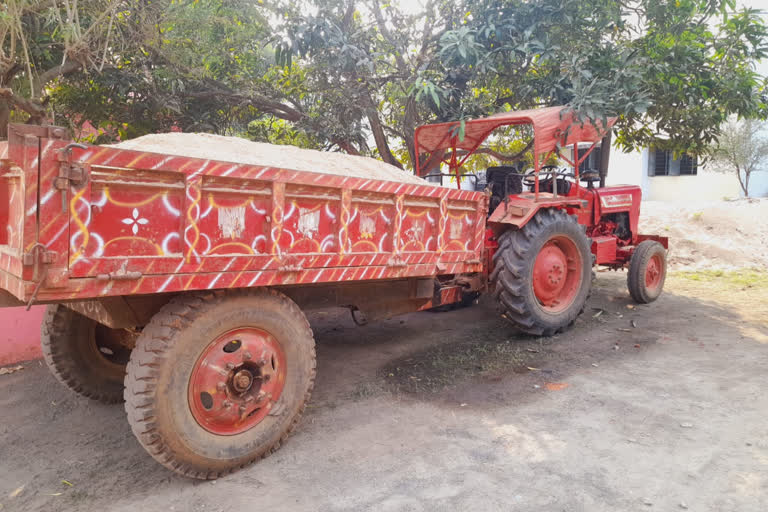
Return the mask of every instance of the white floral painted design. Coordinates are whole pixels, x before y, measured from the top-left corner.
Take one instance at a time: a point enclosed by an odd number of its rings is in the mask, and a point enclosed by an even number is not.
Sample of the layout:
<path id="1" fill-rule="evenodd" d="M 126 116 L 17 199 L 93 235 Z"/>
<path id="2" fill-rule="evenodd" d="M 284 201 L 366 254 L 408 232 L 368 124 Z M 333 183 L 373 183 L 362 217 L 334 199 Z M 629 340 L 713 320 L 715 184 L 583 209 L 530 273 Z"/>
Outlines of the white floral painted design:
<path id="1" fill-rule="evenodd" d="M 140 218 L 140 215 L 138 209 L 134 208 L 132 212 L 132 217 L 122 219 L 122 223 L 126 225 L 131 225 L 132 234 L 136 235 L 138 233 L 139 225 L 145 225 L 149 223 L 149 220 L 145 218 Z"/>

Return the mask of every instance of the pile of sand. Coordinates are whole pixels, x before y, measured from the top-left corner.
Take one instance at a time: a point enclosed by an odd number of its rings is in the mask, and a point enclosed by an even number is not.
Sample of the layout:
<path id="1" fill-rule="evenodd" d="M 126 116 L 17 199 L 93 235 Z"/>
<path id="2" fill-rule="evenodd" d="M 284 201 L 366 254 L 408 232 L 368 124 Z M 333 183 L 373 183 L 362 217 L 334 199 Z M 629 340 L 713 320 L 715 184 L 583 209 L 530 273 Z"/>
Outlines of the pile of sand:
<path id="1" fill-rule="evenodd" d="M 299 147 L 255 142 L 240 138 L 201 133 L 165 133 L 148 135 L 116 144 L 119 148 L 222 161 L 294 170 L 426 185 L 431 184 L 408 172 L 373 158 L 298 148 Z"/>
<path id="2" fill-rule="evenodd" d="M 743 267 L 751 267 L 768 270 L 768 198 L 688 203 L 680 203 L 647 201 L 642 203 L 639 229 L 640 233 L 657 234 L 670 238 L 669 260 L 671 268 L 678 270 L 716 268 L 723 269 Z"/>

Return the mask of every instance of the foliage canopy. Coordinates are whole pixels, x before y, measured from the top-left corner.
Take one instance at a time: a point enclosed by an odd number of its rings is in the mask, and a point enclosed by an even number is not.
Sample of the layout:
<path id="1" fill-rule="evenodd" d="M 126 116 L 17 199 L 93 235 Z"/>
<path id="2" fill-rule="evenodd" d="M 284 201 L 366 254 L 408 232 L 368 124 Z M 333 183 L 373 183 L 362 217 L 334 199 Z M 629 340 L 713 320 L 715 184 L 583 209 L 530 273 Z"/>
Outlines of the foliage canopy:
<path id="1" fill-rule="evenodd" d="M 614 141 L 625 150 L 652 145 L 695 154 L 707 154 L 729 116 L 752 119 L 768 116 L 765 80 L 753 70 L 756 62 L 768 55 L 768 30 L 755 9 L 737 9 L 733 0 L 428 0 L 415 4 L 402 0 L 76 0 L 7 0 L 0 8 L 0 137 L 7 120 L 50 121 L 79 128 L 87 121 L 100 131 L 90 137 L 99 142 L 173 129 L 241 135 L 260 140 L 371 155 L 398 166 L 411 166 L 414 155 L 413 132 L 422 123 L 468 119 L 504 110 L 568 104 L 585 117 L 619 116 Z M 491 140 L 492 151 L 503 159 L 513 158 L 522 145 L 515 137 Z"/>

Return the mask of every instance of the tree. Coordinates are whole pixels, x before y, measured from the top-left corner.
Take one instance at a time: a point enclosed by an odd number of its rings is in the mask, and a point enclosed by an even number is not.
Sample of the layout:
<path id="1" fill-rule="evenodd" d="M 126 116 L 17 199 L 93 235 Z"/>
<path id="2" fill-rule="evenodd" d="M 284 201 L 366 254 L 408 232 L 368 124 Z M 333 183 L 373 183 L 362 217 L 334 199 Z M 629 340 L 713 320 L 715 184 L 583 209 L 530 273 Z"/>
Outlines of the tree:
<path id="1" fill-rule="evenodd" d="M 336 2 L 307 2 L 318 15 L 289 14 L 284 18 L 287 37 L 277 51 L 283 63 L 295 56 L 314 73 L 330 75 L 342 98 L 370 97 L 381 100 L 380 115 L 390 146 L 406 146 L 408 153 L 392 152 L 402 161 L 414 158 L 412 130 L 422 122 L 463 120 L 504 110 L 567 104 L 588 118 L 618 117 L 616 143 L 627 150 L 656 144 L 675 151 L 705 154 L 727 116 L 734 113 L 744 117 L 766 117 L 764 78 L 754 72 L 754 63 L 768 54 L 768 32 L 756 9 L 735 11 L 734 0 L 625 1 L 603 0 L 488 0 L 463 3 L 430 1 L 419 14 L 407 17 L 395 2 Z M 365 8 L 366 16 L 353 9 L 358 5 Z M 377 143 L 380 155 L 388 150 Z"/>
<path id="2" fill-rule="evenodd" d="M 443 116 L 458 118 L 491 110 L 567 103 L 588 117 L 620 116 L 615 128 L 617 143 L 626 150 L 654 145 L 677 151 L 703 155 L 718 135 L 722 123 L 731 113 L 746 118 L 766 116 L 765 79 L 754 72 L 754 63 L 768 55 L 768 31 L 757 10 L 745 9 L 736 12 L 734 0 L 621 1 L 605 0 L 574 1 L 558 0 L 532 2 L 499 0 L 485 0 L 472 9 L 472 19 L 440 37 L 439 84 L 447 101 L 443 101 Z M 467 94 L 479 90 L 480 94 Z"/>
<path id="3" fill-rule="evenodd" d="M 726 122 L 718 141 L 712 148 L 712 169 L 721 172 L 735 174 L 738 180 L 745 197 L 749 197 L 749 184 L 752 173 L 768 170 L 768 123 L 747 119 L 740 121 L 733 118 Z"/>
<path id="4" fill-rule="evenodd" d="M 6 0 L 0 7 L 0 138 L 5 137 L 8 121 L 14 119 L 39 124 L 48 116 L 48 87 L 58 79 L 79 72 L 98 72 L 111 64 L 114 53 L 122 48 L 131 19 L 130 0 Z"/>
<path id="5" fill-rule="evenodd" d="M 185 131 L 209 131 L 377 157 L 394 165 L 411 166 L 416 156 L 413 135 L 418 124 L 439 121 L 459 121 L 504 110 L 566 104 L 590 119 L 619 114 L 615 140 L 626 149 L 648 146 L 663 137 L 665 149 L 705 155 L 728 114 L 748 118 L 766 117 L 764 79 L 754 72 L 754 61 L 767 56 L 768 31 L 755 10 L 735 10 L 734 0 L 427 0 L 417 8 L 403 8 L 405 0 L 116 0 L 104 10 L 104 0 L 12 0 L 0 6 L 2 47 L 15 71 L 4 92 L 15 119 L 38 122 L 45 116 L 77 125 L 87 120 L 102 129 L 98 142 L 178 127 Z M 520 158 L 531 139 L 523 134 L 521 141 L 493 140 L 489 150 L 504 159 Z M 66 73 L 59 69 L 45 87 L 27 77 L 42 77 L 64 63 L 73 63 Z M 21 40 L 32 49 L 26 58 Z"/>

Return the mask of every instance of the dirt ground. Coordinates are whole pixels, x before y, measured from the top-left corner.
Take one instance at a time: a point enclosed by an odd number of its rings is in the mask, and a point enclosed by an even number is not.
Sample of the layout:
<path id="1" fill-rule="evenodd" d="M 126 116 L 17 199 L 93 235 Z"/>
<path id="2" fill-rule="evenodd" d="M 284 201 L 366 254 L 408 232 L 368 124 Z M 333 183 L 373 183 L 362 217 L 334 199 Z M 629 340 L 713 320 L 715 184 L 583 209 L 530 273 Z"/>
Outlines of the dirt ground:
<path id="1" fill-rule="evenodd" d="M 199 482 L 177 477 L 154 462 L 133 438 L 121 407 L 98 405 L 64 390 L 38 361 L 26 364 L 24 370 L 0 377 L 0 510 L 222 511 L 227 510 L 441 510 L 612 511 L 673 510 L 758 512 L 768 510 L 768 317 L 768 278 L 765 273 L 691 273 L 669 278 L 666 293 L 652 305 L 631 307 L 623 274 L 599 273 L 588 308 L 571 331 L 553 338 L 539 339 L 513 334 L 488 303 L 446 313 L 416 313 L 360 328 L 353 325 L 346 312 L 312 315 L 318 346 L 318 376 L 313 400 L 296 434 L 276 454 L 246 470 L 214 482 Z"/>
<path id="2" fill-rule="evenodd" d="M 687 202 L 670 202 L 644 201 L 641 208 L 640 231 L 646 233 L 656 233 L 670 238 L 669 262 L 673 269 L 692 269 L 713 268 L 728 269 L 744 267 L 757 267 L 768 268 L 768 221 L 768 198 L 742 198 L 734 200 Z"/>

